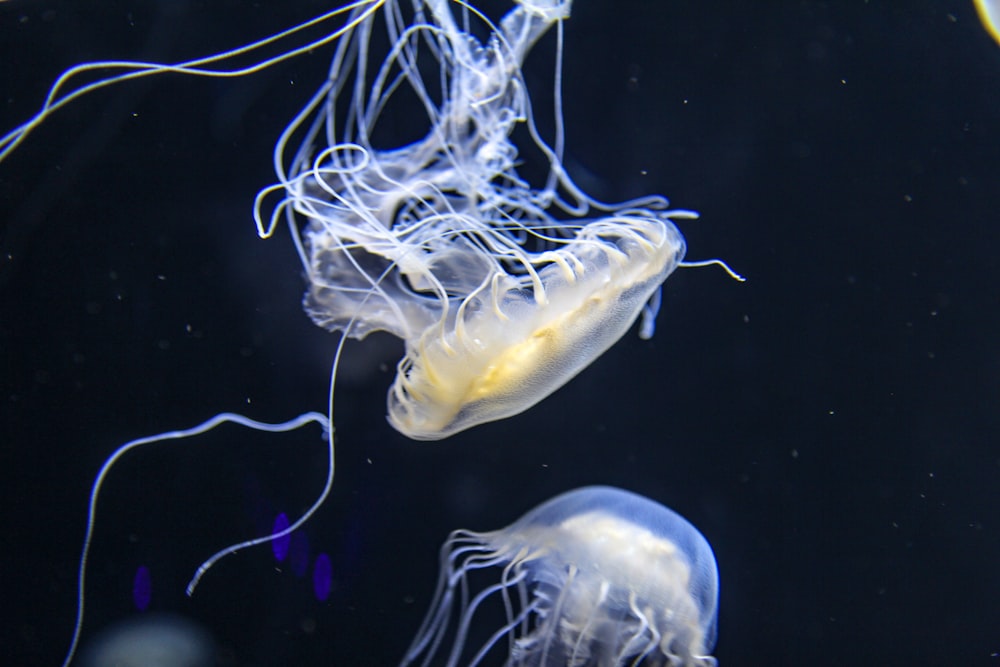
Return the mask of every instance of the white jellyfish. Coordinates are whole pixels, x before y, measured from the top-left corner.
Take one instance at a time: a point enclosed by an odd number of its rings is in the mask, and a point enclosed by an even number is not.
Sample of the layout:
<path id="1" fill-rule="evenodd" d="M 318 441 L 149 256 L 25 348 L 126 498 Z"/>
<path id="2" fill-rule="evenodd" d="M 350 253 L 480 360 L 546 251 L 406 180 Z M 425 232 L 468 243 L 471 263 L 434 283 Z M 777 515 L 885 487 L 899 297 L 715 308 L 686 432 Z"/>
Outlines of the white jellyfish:
<path id="1" fill-rule="evenodd" d="M 332 425 L 334 385 L 344 340 L 384 330 L 404 340 L 405 352 L 388 395 L 388 420 L 398 431 L 414 439 L 433 440 L 526 410 L 570 380 L 619 339 L 641 315 L 640 337 L 653 335 L 662 282 L 679 266 L 719 265 L 740 280 L 722 261 L 684 262 L 685 242 L 673 220 L 697 217 L 692 211 L 669 209 L 666 198 L 655 195 L 616 204 L 601 203 L 580 190 L 565 169 L 561 77 L 564 20 L 569 17 L 571 0 L 519 0 L 496 24 L 469 3 L 450 0 L 358 0 L 303 24 L 235 50 L 173 65 L 120 61 L 91 63 L 73 68 L 57 79 L 39 113 L 0 139 L 0 162 L 46 118 L 77 98 L 108 85 L 166 72 L 215 77 L 243 76 L 331 42 L 337 46 L 326 81 L 282 133 L 273 153 L 278 182 L 260 192 L 253 207 L 259 235 L 268 238 L 285 218 L 309 281 L 304 306 L 317 324 L 342 334 L 333 368 L 327 413 Z M 546 140 L 539 129 L 521 67 L 532 46 L 554 27 L 556 53 L 551 94 L 553 136 Z M 225 69 L 232 60 L 293 40 L 305 30 L 339 20 L 328 34 L 245 68 Z M 517 169 L 525 147 L 546 167 L 534 184 Z M 73 89 L 80 75 L 109 71 L 113 74 Z M 402 140 L 417 127 L 417 140 Z"/>
<path id="2" fill-rule="evenodd" d="M 569 666 L 668 665 L 672 667 L 705 667 L 717 664 L 710 653 L 715 644 L 718 597 L 718 571 L 710 544 L 687 520 L 664 506 L 633 493 L 610 487 L 586 487 L 562 494 L 533 509 L 507 528 L 482 534 L 460 529 L 451 534 L 442 548 L 439 582 L 425 620 L 401 664 L 405 665 L 469 665 L 502 663 L 511 667 L 556 665 Z M 491 603 L 502 610 L 500 626 L 491 628 L 482 640 L 472 643 Z M 472 577 L 487 572 L 476 585 Z"/>
<path id="3" fill-rule="evenodd" d="M 641 336 L 652 336 L 661 284 L 682 261 L 686 243 L 672 220 L 696 217 L 691 211 L 669 210 L 665 199 L 657 195 L 613 205 L 598 202 L 578 188 L 564 169 L 560 77 L 563 20 L 569 16 L 570 1 L 518 2 L 496 26 L 466 3 L 431 0 L 404 5 L 389 2 L 378 15 L 364 5 L 354 10 L 351 29 L 339 43 L 328 80 L 280 138 L 274 156 L 280 182 L 258 196 L 257 217 L 261 236 L 270 236 L 282 214 L 288 221 L 310 282 L 304 306 L 317 324 L 357 339 L 381 329 L 404 339 L 406 351 L 388 396 L 388 420 L 397 430 L 414 439 L 437 440 L 481 423 L 509 417 L 531 407 L 580 372 L 622 336 L 642 314 Z M 550 144 L 539 134 L 521 67 L 531 47 L 553 25 L 557 32 L 553 100 L 555 136 Z M 518 126 L 548 166 L 543 183 L 530 184 L 516 171 L 520 153 L 511 136 Z M 408 125 L 421 124 L 422 137 L 411 143 L 379 145 L 396 134 L 385 117 L 403 105 Z M 263 213 L 263 202 L 275 191 L 282 197 L 269 216 Z M 390 45 L 381 60 L 375 57 L 380 29 Z M 285 157 L 291 140 L 304 132 L 295 154 Z M 488 37 L 480 42 L 470 24 L 481 23 Z"/>

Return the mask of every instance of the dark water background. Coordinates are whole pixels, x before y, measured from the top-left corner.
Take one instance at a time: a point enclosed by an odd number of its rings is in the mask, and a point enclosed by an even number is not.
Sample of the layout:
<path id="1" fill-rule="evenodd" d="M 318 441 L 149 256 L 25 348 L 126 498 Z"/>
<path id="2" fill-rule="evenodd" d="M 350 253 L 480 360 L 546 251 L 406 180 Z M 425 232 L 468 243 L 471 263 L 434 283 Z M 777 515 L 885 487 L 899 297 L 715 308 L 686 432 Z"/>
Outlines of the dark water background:
<path id="1" fill-rule="evenodd" d="M 151 568 L 153 609 L 183 613 L 208 629 L 220 646 L 221 665 L 392 665 L 419 625 L 435 579 L 438 546 L 451 528 L 497 529 L 553 494 L 593 482 L 625 487 L 671 506 L 698 526 L 715 548 L 723 581 L 717 656 L 723 665 L 1000 665 L 1000 223 L 1000 54 L 967 2 L 678 2 L 579 0 L 567 26 L 565 90 L 569 161 L 582 183 L 606 200 L 659 191 L 703 218 L 683 226 L 692 259 L 722 256 L 750 279 L 741 285 L 714 269 L 681 270 L 667 281 L 656 336 L 648 342 L 629 335 L 574 381 L 528 413 L 435 443 L 409 442 L 386 425 L 384 396 L 399 349 L 388 339 L 352 347 L 337 395 L 338 471 L 332 498 L 306 529 L 312 552 L 330 554 L 335 587 L 325 603 L 263 547 L 220 563 L 191 600 L 182 591 L 195 566 L 216 549 L 249 536 L 278 511 L 301 512 L 321 487 L 326 449 L 314 431 L 267 437 L 232 428 L 201 439 L 146 449 L 116 467 L 102 499 L 91 563 L 86 636 L 133 614 L 132 575 L 141 564 Z M 306 409 L 323 409 L 335 338 L 312 325 L 299 307 L 303 280 L 287 234 L 258 241 L 249 212 L 255 191 L 272 182 L 271 146 L 326 73 L 328 48 L 253 77 L 230 81 L 164 77 L 116 87 L 60 111 L 0 169 L 0 357 L 1 644 L 10 665 L 57 664 L 66 648 L 74 610 L 75 574 L 91 478 L 115 445 L 134 437 L 192 425 L 219 411 L 237 410 L 279 421 Z M 176 61 L 234 46 L 327 10 L 321 2 L 11 1 L 0 3 L 0 128 L 6 130 L 31 115 L 60 71 L 81 61 L 115 58 Z"/>

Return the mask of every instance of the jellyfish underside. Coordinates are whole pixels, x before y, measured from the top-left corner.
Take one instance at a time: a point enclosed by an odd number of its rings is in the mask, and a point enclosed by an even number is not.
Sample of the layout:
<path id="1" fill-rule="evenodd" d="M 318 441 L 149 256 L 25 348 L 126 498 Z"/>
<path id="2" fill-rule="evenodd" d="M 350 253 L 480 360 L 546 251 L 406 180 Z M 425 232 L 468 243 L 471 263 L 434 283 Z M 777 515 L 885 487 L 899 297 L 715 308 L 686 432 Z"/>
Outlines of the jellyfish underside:
<path id="1" fill-rule="evenodd" d="M 668 211 L 666 199 L 655 196 L 611 206 L 591 199 L 574 184 L 562 166 L 561 110 L 556 69 L 555 109 L 558 134 L 553 148 L 537 132 L 520 65 L 531 46 L 554 24 L 560 33 L 570 2 L 519 4 L 510 10 L 482 43 L 463 27 L 483 17 L 464 8 L 458 22 L 447 0 L 414 1 L 409 18 L 397 4 L 381 13 L 391 46 L 378 67 L 373 64 L 371 40 L 378 18 L 367 15 L 339 44 L 328 81 L 286 131 L 276 150 L 276 159 L 283 198 L 271 217 L 272 224 L 282 212 L 289 221 L 310 283 L 304 306 L 316 324 L 358 339 L 380 329 L 402 338 L 406 350 L 388 394 L 388 420 L 397 430 L 414 439 L 438 440 L 473 426 L 520 413 L 562 386 L 624 335 L 642 313 L 645 333 L 651 333 L 660 286 L 681 261 L 686 244 L 671 219 L 695 216 L 689 211 Z M 378 122 L 403 89 L 409 113 L 427 116 L 426 136 L 402 147 L 377 148 L 373 140 Z M 549 161 L 546 184 L 532 187 L 515 170 L 519 152 L 510 135 L 518 124 L 526 126 L 536 152 Z M 306 135 L 291 161 L 283 157 L 292 135 L 304 129 Z"/>
<path id="2" fill-rule="evenodd" d="M 717 664 L 710 654 L 715 642 L 718 578 L 714 555 L 705 538 L 687 521 L 670 510 L 641 496 L 609 487 L 589 487 L 565 493 L 539 506 L 506 529 L 479 534 L 463 530 L 453 532 L 442 549 L 442 565 L 437 591 L 424 622 L 401 664 L 494 665 L 497 654 L 509 666 L 550 665 L 576 666 L 659 665 L 705 667 Z M 501 609 L 502 626 L 477 642 L 472 642 L 485 610 L 491 603 Z M 472 577 L 493 572 L 486 585 L 476 588 Z"/>

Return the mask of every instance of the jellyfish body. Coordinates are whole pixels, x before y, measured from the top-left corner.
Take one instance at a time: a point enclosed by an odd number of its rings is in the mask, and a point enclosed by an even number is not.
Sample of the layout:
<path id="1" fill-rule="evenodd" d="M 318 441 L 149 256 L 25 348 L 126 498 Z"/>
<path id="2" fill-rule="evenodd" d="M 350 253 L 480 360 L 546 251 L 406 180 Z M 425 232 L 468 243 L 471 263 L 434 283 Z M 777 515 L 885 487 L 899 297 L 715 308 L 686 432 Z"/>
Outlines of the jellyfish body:
<path id="1" fill-rule="evenodd" d="M 380 329 L 402 338 L 406 348 L 388 397 L 388 420 L 397 430 L 414 439 L 439 439 L 478 424 L 511 416 L 532 406 L 572 378 L 622 336 L 643 313 L 643 334 L 651 335 L 660 286 L 681 261 L 686 244 L 671 219 L 695 214 L 668 210 L 665 198 L 655 196 L 611 206 L 595 201 L 577 188 L 562 166 L 560 78 L 562 20 L 569 16 L 569 0 L 516 4 L 496 26 L 462 2 L 415 0 L 409 9 L 399 2 L 386 2 L 379 13 L 364 4 L 352 15 L 353 28 L 340 39 L 328 80 L 284 133 L 275 151 L 279 183 L 258 196 L 258 206 L 270 191 L 283 193 L 267 224 L 258 208 L 260 231 L 266 237 L 283 214 L 290 224 L 310 283 L 304 306 L 317 324 L 357 339 Z M 553 92 L 556 136 L 550 147 L 537 130 L 521 66 L 530 49 L 552 25 L 557 28 L 557 67 Z M 519 151 L 511 137 L 518 125 L 526 128 L 534 153 L 549 163 L 544 184 L 532 185 L 516 172 Z M 384 119 L 390 110 L 421 128 L 422 139 L 395 146 L 395 127 Z M 290 159 L 285 156 L 293 137 L 304 132 L 300 147 Z M 389 43 L 379 65 L 375 44 Z"/>
<path id="2" fill-rule="evenodd" d="M 642 496 L 610 487 L 588 487 L 568 492 L 540 505 L 503 530 L 480 534 L 462 530 L 452 533 L 442 549 L 442 566 L 436 594 L 423 624 L 401 664 L 476 665 L 498 652 L 505 653 L 505 665 L 611 666 L 644 664 L 693 667 L 717 664 L 709 654 L 715 643 L 719 575 L 712 549 L 704 537 L 682 516 Z M 503 608 L 504 623 L 480 645 L 469 645 L 479 614 L 491 600 Z M 497 573 L 481 592 L 472 591 L 471 578 L 485 570 Z"/>

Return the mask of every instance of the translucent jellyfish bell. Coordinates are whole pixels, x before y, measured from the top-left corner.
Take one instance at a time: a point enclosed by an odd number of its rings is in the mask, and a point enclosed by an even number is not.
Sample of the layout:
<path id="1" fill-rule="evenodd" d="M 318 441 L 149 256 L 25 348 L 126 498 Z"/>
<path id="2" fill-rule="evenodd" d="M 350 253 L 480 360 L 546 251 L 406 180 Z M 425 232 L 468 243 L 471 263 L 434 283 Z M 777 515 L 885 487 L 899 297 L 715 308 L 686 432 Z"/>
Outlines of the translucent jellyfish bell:
<path id="1" fill-rule="evenodd" d="M 704 537 L 685 518 L 649 499 L 610 487 L 586 487 L 569 492 L 541 504 L 506 529 L 485 533 L 460 530 L 451 534 L 442 549 L 440 579 L 431 607 L 402 664 L 476 665 L 495 655 L 505 655 L 505 665 L 617 666 L 628 665 L 715 666 L 716 660 L 709 655 L 715 643 L 719 577 L 712 549 Z M 480 645 L 469 643 L 490 601 L 503 610 L 503 624 Z M 494 574 L 480 591 L 470 581 L 484 570 Z"/>
<path id="2" fill-rule="evenodd" d="M 257 197 L 260 234 L 268 237 L 283 214 L 291 227 L 310 283 L 304 307 L 319 325 L 358 339 L 381 329 L 402 338 L 406 349 L 388 396 L 388 420 L 402 433 L 414 439 L 439 439 L 484 422 L 502 419 L 527 409 L 567 382 L 615 342 L 644 314 L 641 335 L 651 336 L 661 284 L 681 262 L 686 244 L 671 219 L 696 216 L 689 211 L 669 211 L 665 198 L 654 196 L 615 205 L 599 203 L 580 191 L 564 170 L 560 78 L 563 20 L 569 16 L 570 1 L 518 2 L 496 26 L 466 3 L 430 0 L 411 4 L 388 2 L 378 14 L 367 4 L 356 9 L 332 63 L 328 81 L 283 134 L 274 154 L 280 182 Z M 553 92 L 556 135 L 551 147 L 538 132 L 521 67 L 530 48 L 552 25 L 556 27 L 557 66 Z M 544 182 L 533 186 L 516 172 L 519 150 L 511 138 L 516 127 L 525 126 L 533 154 L 548 164 Z M 423 135 L 411 144 L 399 143 L 401 117 Z M 266 222 L 261 206 L 272 191 L 283 197 Z M 295 156 L 285 157 L 292 137 L 304 133 Z M 382 42 L 390 44 L 383 56 L 375 56 Z"/>

